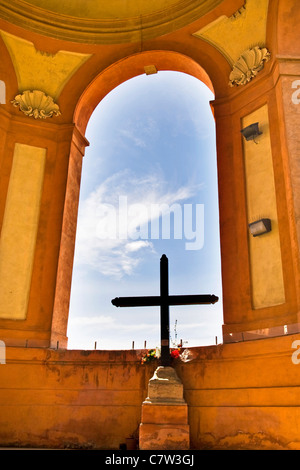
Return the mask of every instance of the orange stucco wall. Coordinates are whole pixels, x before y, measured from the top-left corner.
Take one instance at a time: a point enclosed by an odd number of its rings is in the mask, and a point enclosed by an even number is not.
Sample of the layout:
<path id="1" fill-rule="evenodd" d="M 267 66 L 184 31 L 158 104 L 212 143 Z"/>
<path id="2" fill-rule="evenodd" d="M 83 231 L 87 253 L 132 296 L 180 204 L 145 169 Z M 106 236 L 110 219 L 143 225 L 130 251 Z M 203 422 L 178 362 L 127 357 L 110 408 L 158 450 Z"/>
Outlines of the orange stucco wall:
<path id="1" fill-rule="evenodd" d="M 139 359 L 140 351 L 68 351 L 32 348 L 6 348 L 6 364 L 0 364 L 1 381 L 0 400 L 0 446 L 23 446 L 56 448 L 73 447 L 109 449 L 116 449 L 132 435 L 136 435 L 141 418 L 142 402 L 147 397 L 147 383 L 154 370 L 154 365 L 141 365 Z M 186 364 L 181 362 L 173 364 L 184 385 L 184 396 L 188 406 L 191 449 L 300 449 L 299 424 L 299 394 L 300 382 L 298 369 L 300 365 L 292 362 L 292 354 L 297 351 L 293 342 L 300 339 L 300 335 L 288 335 L 284 337 L 191 349 L 194 359 Z"/>
<path id="2" fill-rule="evenodd" d="M 87 123 L 95 107 L 108 92 L 129 78 L 144 73 L 144 65 L 155 65 L 158 70 L 176 70 L 196 76 L 214 90 L 215 99 L 212 105 L 216 123 L 224 320 L 224 345 L 195 349 L 193 362 L 175 365 L 183 382 L 188 405 L 192 448 L 235 448 L 300 449 L 299 430 L 299 366 L 291 361 L 293 340 L 299 340 L 300 282 L 299 229 L 299 130 L 300 96 L 294 86 L 300 76 L 299 39 L 300 10 L 297 0 L 270 0 L 266 21 L 266 46 L 271 53 L 271 58 L 253 80 L 245 86 L 229 87 L 228 82 L 232 67 L 220 49 L 211 30 L 205 30 L 211 41 L 201 40 L 201 30 L 218 20 L 242 25 L 246 14 L 241 0 L 223 0 L 200 18 L 193 17 L 189 24 L 175 24 L 160 35 L 146 35 L 139 40 L 96 43 L 63 39 L 59 36 L 46 36 L 46 22 L 39 31 L 29 18 L 22 25 L 22 15 L 18 14 L 16 24 L 0 17 L 0 80 L 5 82 L 6 98 L 0 105 L 0 231 L 3 224 L 16 144 L 45 149 L 44 180 L 37 198 L 41 202 L 33 254 L 26 317 L 20 321 L 15 318 L 15 312 L 4 312 L 0 321 L 0 340 L 6 344 L 6 364 L 0 364 L 0 445 L 61 447 L 72 446 L 115 448 L 135 431 L 140 421 L 141 403 L 146 395 L 147 383 L 153 369 L 141 365 L 136 352 L 68 351 L 66 337 L 82 160 L 87 142 L 84 136 Z M 251 183 L 245 170 L 245 151 L 240 131 L 244 120 L 259 109 L 267 109 L 269 168 L 273 165 L 274 202 L 278 220 L 277 234 L 280 247 L 284 300 L 282 304 L 253 308 L 248 225 L 247 189 Z M 22 87 L 38 78 L 23 57 L 13 56 L 20 46 L 36 62 L 39 58 L 43 66 L 39 71 L 46 91 L 54 79 L 61 80 L 57 100 L 62 114 L 47 120 L 36 120 L 25 115 L 11 103 Z M 256 341 L 241 341 L 250 337 L 270 336 Z M 81 62 L 79 67 L 71 67 L 71 57 Z M 62 67 L 59 57 L 66 61 Z M 231 40 L 228 28 L 226 39 Z"/>
<path id="3" fill-rule="evenodd" d="M 42 349 L 7 348 L 6 364 L 1 364 L 1 445 L 60 448 L 69 446 L 73 447 L 115 449 L 136 431 L 140 418 L 140 405 L 145 396 L 147 385 L 147 369 L 139 366 L 135 352 L 65 351 Z"/>

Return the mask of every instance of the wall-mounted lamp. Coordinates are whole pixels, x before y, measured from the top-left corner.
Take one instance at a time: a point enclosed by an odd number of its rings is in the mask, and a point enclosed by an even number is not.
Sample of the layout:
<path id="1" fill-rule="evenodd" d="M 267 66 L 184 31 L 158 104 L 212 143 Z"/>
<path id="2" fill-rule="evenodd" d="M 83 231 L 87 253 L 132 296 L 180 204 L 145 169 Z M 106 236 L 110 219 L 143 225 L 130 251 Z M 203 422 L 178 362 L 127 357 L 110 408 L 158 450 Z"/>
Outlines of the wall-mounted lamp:
<path id="1" fill-rule="evenodd" d="M 271 220 L 267 218 L 264 218 L 257 221 L 250 223 L 249 226 L 250 233 L 255 237 L 269 232 L 271 231 Z"/>
<path id="2" fill-rule="evenodd" d="M 262 133 L 259 129 L 259 123 L 257 122 L 255 123 L 254 123 L 241 130 L 241 132 L 244 137 L 247 141 L 252 140 L 256 143 L 257 143 L 255 140 L 256 137 L 262 134 Z"/>

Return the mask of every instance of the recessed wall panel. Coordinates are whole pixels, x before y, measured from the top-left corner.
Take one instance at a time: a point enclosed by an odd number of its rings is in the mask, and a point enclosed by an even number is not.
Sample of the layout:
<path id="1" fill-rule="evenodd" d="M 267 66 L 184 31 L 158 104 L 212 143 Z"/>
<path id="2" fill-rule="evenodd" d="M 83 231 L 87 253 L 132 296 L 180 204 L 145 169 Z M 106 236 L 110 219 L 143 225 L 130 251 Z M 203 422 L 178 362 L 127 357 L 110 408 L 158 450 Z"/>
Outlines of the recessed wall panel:
<path id="1" fill-rule="evenodd" d="M 2 228 L 0 242 L 0 318 L 19 320 L 26 319 L 29 294 L 39 218 L 41 196 L 43 184 L 46 155 L 46 149 L 17 143 L 15 147 Z"/>

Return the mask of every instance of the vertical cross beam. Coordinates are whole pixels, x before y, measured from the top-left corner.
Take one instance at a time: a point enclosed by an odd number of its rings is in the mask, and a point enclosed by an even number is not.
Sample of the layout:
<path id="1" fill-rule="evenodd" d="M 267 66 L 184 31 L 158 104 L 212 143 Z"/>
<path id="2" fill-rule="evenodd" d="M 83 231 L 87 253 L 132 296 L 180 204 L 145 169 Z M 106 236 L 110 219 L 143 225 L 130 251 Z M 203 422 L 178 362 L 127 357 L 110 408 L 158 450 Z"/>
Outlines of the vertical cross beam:
<path id="1" fill-rule="evenodd" d="M 161 313 L 160 317 L 161 349 L 161 366 L 169 366 L 170 364 L 169 336 L 169 305 L 168 298 L 169 294 L 168 277 L 168 259 L 165 254 L 161 256 L 160 263 L 160 279 Z"/>

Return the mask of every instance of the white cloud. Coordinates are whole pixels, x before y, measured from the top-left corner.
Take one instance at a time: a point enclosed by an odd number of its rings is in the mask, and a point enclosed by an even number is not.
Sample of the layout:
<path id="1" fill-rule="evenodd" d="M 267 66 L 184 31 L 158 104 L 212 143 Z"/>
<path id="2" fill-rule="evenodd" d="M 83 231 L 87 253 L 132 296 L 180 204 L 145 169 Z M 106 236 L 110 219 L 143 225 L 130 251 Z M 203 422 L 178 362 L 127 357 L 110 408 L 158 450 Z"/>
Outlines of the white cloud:
<path id="1" fill-rule="evenodd" d="M 125 246 L 126 251 L 129 252 L 135 252 L 143 248 L 149 247 L 152 248 L 153 246 L 151 242 L 145 241 L 139 240 L 141 241 L 128 242 Z"/>
<path id="2" fill-rule="evenodd" d="M 126 145 L 127 141 L 135 146 L 141 148 L 146 148 L 149 144 L 149 138 L 152 141 L 159 136 L 159 128 L 158 124 L 155 119 L 145 116 L 143 120 L 130 118 L 126 122 L 122 123 L 122 127 L 118 131 L 119 139 L 117 139 L 117 142 Z"/>
<path id="3" fill-rule="evenodd" d="M 142 148 L 145 148 L 146 146 L 146 142 L 141 138 L 136 136 L 136 134 L 134 131 L 127 129 L 122 129 L 120 130 L 119 131 L 120 135 L 127 138 L 128 139 L 132 142 L 133 142 L 135 146 Z"/>
<path id="4" fill-rule="evenodd" d="M 110 316 L 101 315 L 96 317 L 84 316 L 74 317 L 72 324 L 73 326 L 77 325 L 83 327 L 87 327 L 91 326 L 95 327 L 100 326 L 103 333 L 106 329 L 110 330 L 114 327 L 117 327 L 118 331 L 122 332 L 123 331 L 148 331 L 153 329 L 157 329 L 157 325 L 153 322 L 152 324 L 143 322 L 144 323 L 129 324 L 131 323 L 125 322 L 123 323 L 116 319 Z"/>
<path id="5" fill-rule="evenodd" d="M 173 191 L 169 189 L 167 184 L 160 173 L 148 174 L 139 177 L 129 170 L 124 170 L 108 178 L 80 204 L 76 245 L 75 260 L 78 265 L 87 265 L 104 275 L 117 279 L 121 278 L 125 275 L 130 275 L 139 264 L 145 254 L 155 250 L 148 230 L 148 223 L 160 215 L 158 208 L 163 209 L 179 203 L 191 197 L 199 190 L 199 186 L 184 186 Z"/>
<path id="6" fill-rule="evenodd" d="M 96 317 L 82 316 L 76 317 L 72 320 L 72 324 L 74 325 L 85 326 L 90 326 L 90 325 L 94 326 L 99 325 L 109 327 L 113 324 L 115 323 L 115 318 L 114 320 L 111 316 L 107 316 L 101 315 Z"/>

